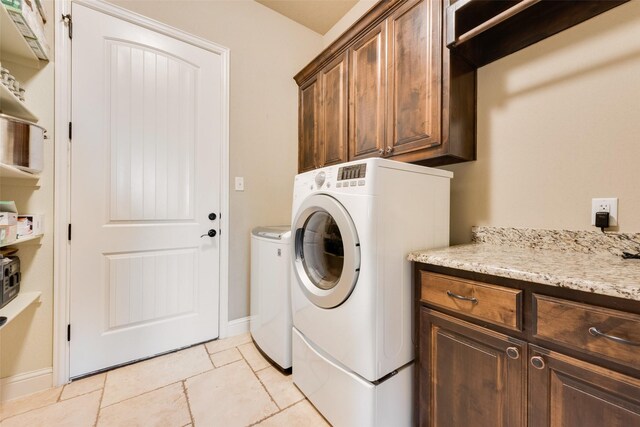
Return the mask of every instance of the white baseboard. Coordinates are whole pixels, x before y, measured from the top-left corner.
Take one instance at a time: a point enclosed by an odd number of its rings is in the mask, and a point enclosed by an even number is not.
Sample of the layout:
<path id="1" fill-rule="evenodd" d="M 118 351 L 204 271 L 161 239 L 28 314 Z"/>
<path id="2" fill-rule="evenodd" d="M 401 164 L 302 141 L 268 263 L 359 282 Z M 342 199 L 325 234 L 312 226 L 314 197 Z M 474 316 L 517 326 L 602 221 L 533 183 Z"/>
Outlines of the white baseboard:
<path id="1" fill-rule="evenodd" d="M 222 338 L 232 337 L 233 336 L 248 332 L 250 329 L 250 316 L 247 317 L 236 319 L 228 322 L 227 332 L 227 336 Z"/>
<path id="2" fill-rule="evenodd" d="M 0 397 L 0 401 L 3 402 L 44 390 L 52 387 L 53 373 L 52 368 L 45 368 L 8 377 L 1 379 L 0 390 L 2 390 Z"/>

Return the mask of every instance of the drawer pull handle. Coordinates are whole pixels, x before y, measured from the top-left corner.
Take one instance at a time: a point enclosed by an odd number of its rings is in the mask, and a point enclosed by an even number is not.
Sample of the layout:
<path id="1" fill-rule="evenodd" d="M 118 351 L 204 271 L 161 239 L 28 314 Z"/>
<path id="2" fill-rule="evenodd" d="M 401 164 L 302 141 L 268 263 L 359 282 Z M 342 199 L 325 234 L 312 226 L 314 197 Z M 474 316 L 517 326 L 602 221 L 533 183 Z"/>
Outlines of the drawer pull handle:
<path id="1" fill-rule="evenodd" d="M 506 349 L 506 353 L 508 357 L 515 360 L 515 359 L 519 359 L 520 355 L 519 350 L 515 347 L 509 347 Z"/>
<path id="2" fill-rule="evenodd" d="M 545 363 L 543 358 L 539 356 L 535 356 L 531 358 L 530 362 L 533 367 L 540 370 L 545 368 Z"/>
<path id="3" fill-rule="evenodd" d="M 468 301 L 472 302 L 473 304 L 477 304 L 478 302 L 477 298 L 473 297 L 468 297 L 457 294 L 454 293 L 448 290 L 447 293 L 448 296 L 454 298 L 461 300 Z"/>
<path id="4" fill-rule="evenodd" d="M 622 338 L 611 335 L 606 334 L 600 331 L 595 327 L 590 327 L 589 329 L 589 333 L 593 336 L 598 337 L 602 337 L 618 343 L 634 346 L 640 346 L 640 343 L 635 342 Z"/>

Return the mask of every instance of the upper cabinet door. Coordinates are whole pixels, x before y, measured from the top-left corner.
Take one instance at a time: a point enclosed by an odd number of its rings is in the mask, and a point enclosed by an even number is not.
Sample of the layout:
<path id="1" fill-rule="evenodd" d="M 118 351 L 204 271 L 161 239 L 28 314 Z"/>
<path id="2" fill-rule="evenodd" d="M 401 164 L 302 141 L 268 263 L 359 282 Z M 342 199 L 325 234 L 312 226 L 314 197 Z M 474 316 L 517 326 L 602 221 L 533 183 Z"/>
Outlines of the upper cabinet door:
<path id="1" fill-rule="evenodd" d="M 347 161 L 347 120 L 348 116 L 347 93 L 347 80 L 348 58 L 346 53 L 337 58 L 324 68 L 320 73 L 322 88 L 320 139 L 321 154 L 320 163 L 323 166 L 341 163 Z"/>
<path id="2" fill-rule="evenodd" d="M 320 85 L 317 78 L 315 77 L 300 88 L 299 95 L 299 150 L 298 157 L 299 173 L 314 169 L 318 166 L 317 157 L 319 141 Z"/>
<path id="3" fill-rule="evenodd" d="M 350 63 L 350 77 L 349 81 L 350 93 L 349 139 L 350 145 L 350 159 L 356 159 L 381 155 L 384 149 L 385 136 L 386 60 L 386 20 L 367 33 L 349 49 Z"/>
<path id="4" fill-rule="evenodd" d="M 388 143 L 385 149 L 386 154 L 396 155 L 441 144 L 441 65 L 442 59 L 441 21 L 442 5 L 441 1 L 411 0 L 392 14 L 388 20 L 389 77 L 388 82 Z"/>

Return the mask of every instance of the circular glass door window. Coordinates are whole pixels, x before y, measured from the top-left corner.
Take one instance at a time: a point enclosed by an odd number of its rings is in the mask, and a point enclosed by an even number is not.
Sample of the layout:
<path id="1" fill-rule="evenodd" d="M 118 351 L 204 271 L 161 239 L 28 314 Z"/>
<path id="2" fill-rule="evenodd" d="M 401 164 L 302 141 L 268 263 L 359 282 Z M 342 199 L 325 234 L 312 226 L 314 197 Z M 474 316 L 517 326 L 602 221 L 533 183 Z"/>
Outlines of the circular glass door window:
<path id="1" fill-rule="evenodd" d="M 356 284 L 360 269 L 360 248 L 357 232 L 350 216 L 343 206 L 335 199 L 326 194 L 310 195 L 300 206 L 293 222 L 294 238 L 294 249 L 292 253 L 293 269 L 299 286 L 311 303 L 322 308 L 332 308 L 338 306 L 347 300 Z"/>
<path id="2" fill-rule="evenodd" d="M 302 263 L 307 276 L 313 285 L 323 290 L 333 289 L 339 282 L 342 275 L 344 263 L 344 247 L 339 227 L 333 217 L 327 211 L 317 211 L 310 215 L 303 227 L 302 248 Z"/>

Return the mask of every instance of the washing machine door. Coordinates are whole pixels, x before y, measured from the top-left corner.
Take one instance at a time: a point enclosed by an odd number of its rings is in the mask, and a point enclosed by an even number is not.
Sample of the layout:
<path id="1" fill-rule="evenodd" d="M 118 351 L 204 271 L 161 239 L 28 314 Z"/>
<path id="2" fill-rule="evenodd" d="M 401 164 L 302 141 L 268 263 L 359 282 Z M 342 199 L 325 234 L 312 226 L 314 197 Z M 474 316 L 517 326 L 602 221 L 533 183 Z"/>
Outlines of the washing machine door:
<path id="1" fill-rule="evenodd" d="M 333 308 L 343 303 L 350 295 L 356 284 L 360 267 L 360 247 L 356 229 L 350 216 L 344 207 L 333 197 L 323 194 L 315 194 L 306 199 L 300 207 L 293 223 L 294 239 L 293 264 L 298 284 L 311 302 L 317 306 L 324 308 Z"/>

